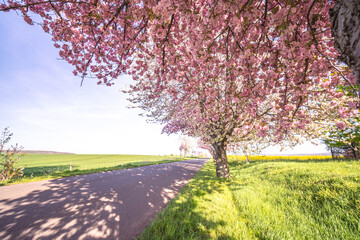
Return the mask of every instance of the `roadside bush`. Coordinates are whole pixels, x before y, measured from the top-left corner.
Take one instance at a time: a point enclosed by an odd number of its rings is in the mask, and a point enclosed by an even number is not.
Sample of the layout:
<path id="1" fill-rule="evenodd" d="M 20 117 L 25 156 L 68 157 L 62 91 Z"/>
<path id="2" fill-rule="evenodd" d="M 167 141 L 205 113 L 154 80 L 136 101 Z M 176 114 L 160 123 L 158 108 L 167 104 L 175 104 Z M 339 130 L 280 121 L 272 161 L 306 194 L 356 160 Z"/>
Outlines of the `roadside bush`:
<path id="1" fill-rule="evenodd" d="M 11 146 L 9 149 L 5 150 L 5 146 L 10 140 L 12 136 L 12 133 L 10 133 L 7 126 L 2 133 L 1 135 L 0 144 L 0 170 L 1 168 L 0 177 L 0 181 L 10 180 L 10 179 L 23 176 L 23 167 L 16 167 L 15 165 L 17 164 L 18 160 L 22 158 L 23 154 L 21 153 L 22 147 L 19 147 L 17 143 L 15 146 Z"/>

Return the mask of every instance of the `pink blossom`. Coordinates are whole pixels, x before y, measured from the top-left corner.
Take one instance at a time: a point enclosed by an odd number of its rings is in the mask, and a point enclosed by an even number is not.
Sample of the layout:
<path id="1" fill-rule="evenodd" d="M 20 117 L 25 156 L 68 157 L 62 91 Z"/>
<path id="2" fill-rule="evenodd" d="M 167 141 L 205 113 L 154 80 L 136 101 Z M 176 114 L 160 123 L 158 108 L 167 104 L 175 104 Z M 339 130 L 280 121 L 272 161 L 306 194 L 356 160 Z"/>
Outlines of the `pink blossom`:
<path id="1" fill-rule="evenodd" d="M 354 101 L 350 101 L 348 104 L 348 107 L 351 108 L 356 108 L 357 104 L 358 103 Z"/>
<path id="2" fill-rule="evenodd" d="M 343 107 L 340 107 L 338 110 L 338 112 L 341 118 L 347 118 L 349 117 L 349 113 L 347 108 Z"/>
<path id="3" fill-rule="evenodd" d="M 24 15 L 24 17 L 23 17 L 25 21 L 26 22 L 31 25 L 33 25 L 33 23 L 31 19 L 28 15 Z"/>
<path id="4" fill-rule="evenodd" d="M 343 122 L 337 122 L 336 124 L 338 129 L 343 130 L 346 128 L 346 124 Z"/>
<path id="5" fill-rule="evenodd" d="M 336 98 L 340 98 L 344 96 L 344 93 L 340 92 L 338 92 L 333 96 Z"/>

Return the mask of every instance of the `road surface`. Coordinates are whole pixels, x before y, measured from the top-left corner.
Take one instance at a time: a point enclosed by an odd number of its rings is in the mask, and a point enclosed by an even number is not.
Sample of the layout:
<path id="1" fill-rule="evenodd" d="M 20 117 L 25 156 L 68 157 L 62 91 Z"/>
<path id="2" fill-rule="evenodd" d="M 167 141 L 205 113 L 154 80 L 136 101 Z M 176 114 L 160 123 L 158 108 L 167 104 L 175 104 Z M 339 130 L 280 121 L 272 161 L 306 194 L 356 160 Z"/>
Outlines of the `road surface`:
<path id="1" fill-rule="evenodd" d="M 194 176 L 209 159 L 195 159 L 185 161 L 107 172 L 35 182 L 0 187 L 0 239 L 5 240 L 19 239 L 23 240 L 30 239 L 87 239 L 133 239 L 140 234 L 143 230 L 166 205 L 193 176 Z"/>

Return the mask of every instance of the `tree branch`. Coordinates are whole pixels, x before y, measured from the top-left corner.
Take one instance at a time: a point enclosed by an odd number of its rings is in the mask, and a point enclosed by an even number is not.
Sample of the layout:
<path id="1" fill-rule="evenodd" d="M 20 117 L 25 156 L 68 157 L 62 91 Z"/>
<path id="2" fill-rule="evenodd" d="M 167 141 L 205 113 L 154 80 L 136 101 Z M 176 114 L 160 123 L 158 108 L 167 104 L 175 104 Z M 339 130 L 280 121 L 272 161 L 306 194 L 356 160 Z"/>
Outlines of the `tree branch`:
<path id="1" fill-rule="evenodd" d="M 315 4 L 315 2 L 318 0 L 314 0 L 311 5 L 307 13 L 307 21 L 309 29 L 315 43 L 315 47 L 316 49 L 322 57 L 326 59 L 329 63 L 340 75 L 349 85 L 354 92 L 357 93 L 356 89 L 353 86 L 350 82 L 342 73 L 337 67 L 333 65 L 329 58 L 326 56 L 319 50 L 318 45 L 319 44 L 316 38 L 315 34 L 314 29 L 311 24 L 310 19 L 310 15 L 311 11 Z"/>

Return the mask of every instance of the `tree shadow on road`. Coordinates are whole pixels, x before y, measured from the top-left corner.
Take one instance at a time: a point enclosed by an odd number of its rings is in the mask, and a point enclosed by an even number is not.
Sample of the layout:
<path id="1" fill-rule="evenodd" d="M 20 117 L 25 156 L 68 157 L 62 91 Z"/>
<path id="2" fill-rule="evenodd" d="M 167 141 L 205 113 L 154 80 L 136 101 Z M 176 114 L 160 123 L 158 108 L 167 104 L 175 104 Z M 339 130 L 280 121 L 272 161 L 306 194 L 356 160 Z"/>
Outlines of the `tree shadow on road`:
<path id="1" fill-rule="evenodd" d="M 154 217 L 176 194 L 199 169 L 203 163 L 195 160 L 186 164 L 174 163 L 130 169 L 85 175 L 32 183 L 1 187 L 0 202 L 0 239 L 123 239 L 130 239 L 139 234 L 151 221 Z M 12 191 L 24 191 L 24 197 L 12 197 Z M 34 184 L 41 184 L 35 188 Z"/>

